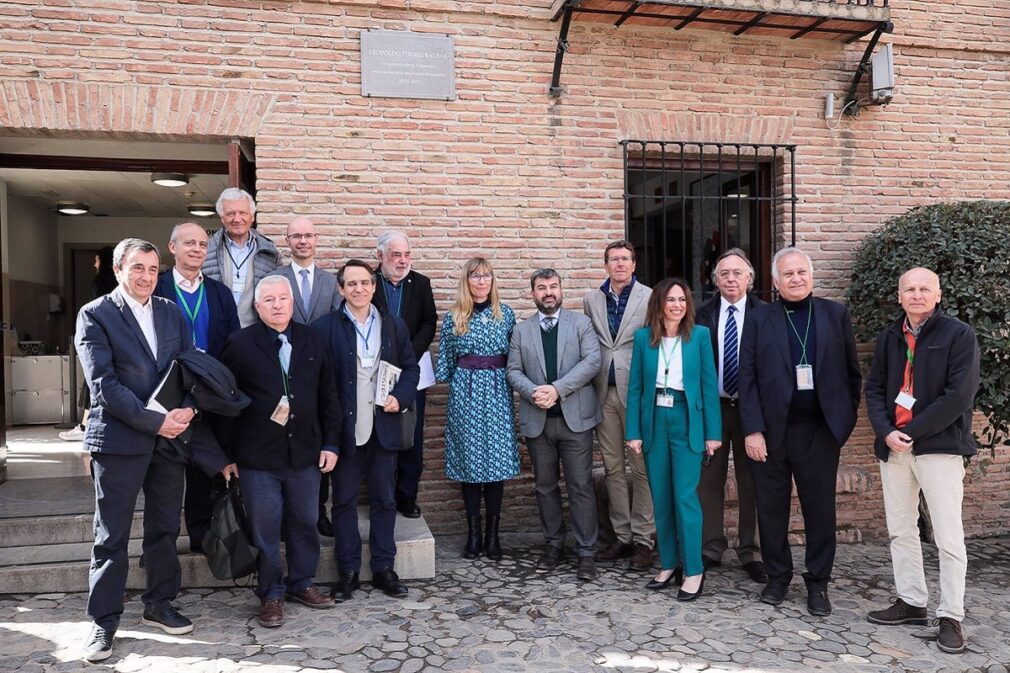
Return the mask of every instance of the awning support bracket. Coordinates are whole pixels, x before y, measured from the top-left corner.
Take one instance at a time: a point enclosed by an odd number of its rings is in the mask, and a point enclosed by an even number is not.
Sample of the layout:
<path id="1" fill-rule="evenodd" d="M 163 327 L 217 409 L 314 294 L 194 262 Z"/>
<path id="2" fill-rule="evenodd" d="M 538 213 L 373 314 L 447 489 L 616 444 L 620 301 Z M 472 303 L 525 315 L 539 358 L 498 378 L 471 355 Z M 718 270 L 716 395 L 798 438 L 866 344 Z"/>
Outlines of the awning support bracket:
<path id="1" fill-rule="evenodd" d="M 870 64 L 874 49 L 883 33 L 889 33 L 893 31 L 893 23 L 889 21 L 879 24 L 868 43 L 851 81 L 844 103 L 843 110 L 844 114 L 851 116 L 858 114 L 859 106 L 857 93 L 860 82 L 864 74 L 869 73 L 870 69 Z"/>
<path id="2" fill-rule="evenodd" d="M 559 35 L 557 42 L 556 52 L 551 85 L 549 89 L 550 96 L 557 98 L 561 96 L 563 89 L 560 83 L 562 67 L 565 53 L 569 50 L 568 36 L 573 10 L 573 8 L 579 4 L 581 0 L 568 0 L 564 6 Z"/>

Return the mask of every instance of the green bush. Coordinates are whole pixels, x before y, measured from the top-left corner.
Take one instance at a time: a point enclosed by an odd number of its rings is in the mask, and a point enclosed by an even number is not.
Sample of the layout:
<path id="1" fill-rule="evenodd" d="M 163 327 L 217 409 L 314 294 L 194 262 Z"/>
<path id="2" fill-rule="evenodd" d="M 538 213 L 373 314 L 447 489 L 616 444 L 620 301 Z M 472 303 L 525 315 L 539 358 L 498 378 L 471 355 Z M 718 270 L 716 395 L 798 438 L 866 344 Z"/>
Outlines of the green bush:
<path id="1" fill-rule="evenodd" d="M 988 448 L 1007 442 L 1010 435 L 1010 249 L 1010 201 L 976 201 L 937 204 L 915 208 L 886 222 L 883 227 L 864 240 L 857 251 L 847 295 L 858 341 L 869 342 L 902 312 L 897 301 L 897 282 L 903 272 L 915 266 L 929 267 L 940 276 L 942 294 L 941 309 L 974 327 L 978 335 L 981 358 L 981 381 L 974 408 L 987 416 L 989 422 L 978 439 Z"/>

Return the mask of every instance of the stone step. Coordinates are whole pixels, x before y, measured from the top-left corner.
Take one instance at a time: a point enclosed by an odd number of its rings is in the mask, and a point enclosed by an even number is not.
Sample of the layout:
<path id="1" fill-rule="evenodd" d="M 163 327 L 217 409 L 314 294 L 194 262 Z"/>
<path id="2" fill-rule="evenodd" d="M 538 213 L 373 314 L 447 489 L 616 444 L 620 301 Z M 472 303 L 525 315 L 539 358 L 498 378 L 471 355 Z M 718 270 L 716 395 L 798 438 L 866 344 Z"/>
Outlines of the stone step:
<path id="1" fill-rule="evenodd" d="M 0 594 L 52 592 L 79 592 L 88 590 L 88 573 L 92 543 L 88 540 L 56 544 L 9 546 L 0 549 Z M 408 519 L 398 515 L 396 526 L 397 553 L 395 569 L 401 579 L 430 578 L 435 576 L 435 550 L 434 539 L 423 518 Z M 211 574 L 203 555 L 189 553 L 188 544 L 183 536 L 179 542 L 180 562 L 182 569 L 182 584 L 183 588 L 206 587 L 230 587 L 236 584 L 230 580 L 218 580 Z M 332 538 L 323 538 L 319 568 L 316 577 L 317 582 L 331 582 L 336 580 L 336 572 Z M 145 572 L 138 566 L 142 543 L 138 538 L 130 541 L 130 568 L 126 588 L 141 590 L 145 588 Z M 361 579 L 370 580 L 368 535 L 370 531 L 366 508 L 359 509 L 359 530 L 363 540 Z M 240 585 L 247 583 L 246 579 L 238 581 Z"/>

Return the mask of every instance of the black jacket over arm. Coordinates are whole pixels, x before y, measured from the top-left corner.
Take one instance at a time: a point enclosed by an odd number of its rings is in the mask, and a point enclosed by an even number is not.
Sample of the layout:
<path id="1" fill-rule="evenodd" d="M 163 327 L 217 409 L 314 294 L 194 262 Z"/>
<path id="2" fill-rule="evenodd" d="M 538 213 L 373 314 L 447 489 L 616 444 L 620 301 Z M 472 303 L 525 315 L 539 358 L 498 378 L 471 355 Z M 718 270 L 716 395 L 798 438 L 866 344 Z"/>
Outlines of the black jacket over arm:
<path id="1" fill-rule="evenodd" d="M 916 342 L 913 371 L 913 395 L 916 400 L 912 410 L 913 419 L 901 430 L 913 439 L 913 454 L 940 453 L 974 456 L 976 448 L 971 429 L 973 403 L 979 384 L 979 351 L 975 332 L 969 325 L 938 311 L 924 324 Z M 883 439 L 895 429 L 895 400 L 903 383 L 906 358 L 906 344 L 902 329 L 904 315 L 878 336 L 865 392 L 868 415 L 876 436 L 875 455 L 885 462 L 891 452 Z"/>
<path id="2" fill-rule="evenodd" d="M 429 349 L 434 337 L 438 320 L 429 277 L 411 270 L 402 282 L 402 300 L 400 316 L 406 326 L 417 361 Z M 377 286 L 372 301 L 382 312 L 390 313 L 386 300 L 384 281 L 380 270 L 376 272 Z"/>
<path id="3" fill-rule="evenodd" d="M 776 301 L 755 308 L 745 319 L 740 346 L 739 390 L 741 421 L 745 436 L 759 431 L 765 433 L 769 450 L 782 445 L 785 437 L 791 400 L 796 386 L 796 376 L 789 345 L 788 327 L 782 302 Z M 815 297 L 813 301 L 812 329 L 816 329 L 816 352 L 812 361 L 815 392 L 826 423 L 838 443 L 844 445 L 855 426 L 861 390 L 861 376 L 848 309 L 840 303 Z"/>
<path id="4" fill-rule="evenodd" d="M 310 327 L 328 346 L 334 361 L 339 394 L 344 413 L 341 446 L 342 450 L 352 450 L 356 447 L 355 432 L 357 405 L 357 342 L 354 326 L 346 314 L 343 302 L 337 310 L 315 321 Z M 402 411 L 415 403 L 419 378 L 419 370 L 404 321 L 380 310 L 381 320 L 381 339 L 380 358 L 403 370 L 391 393 L 398 401 Z M 412 448 L 402 446 L 401 436 L 402 415 L 388 413 L 376 406 L 374 431 L 381 446 L 388 450 L 396 451 Z"/>
<path id="5" fill-rule="evenodd" d="M 290 466 L 297 469 L 317 464 L 321 449 L 337 450 L 341 426 L 341 409 L 335 386 L 334 371 L 328 345 L 307 327 L 292 321 L 290 325 L 292 351 L 288 377 L 290 411 L 288 423 L 283 427 L 269 418 L 285 393 L 275 332 L 263 323 L 257 323 L 232 334 L 227 341 L 221 358 L 235 376 L 238 386 L 252 401 L 237 418 L 223 420 L 222 445 L 239 466 L 263 470 L 278 470 Z"/>

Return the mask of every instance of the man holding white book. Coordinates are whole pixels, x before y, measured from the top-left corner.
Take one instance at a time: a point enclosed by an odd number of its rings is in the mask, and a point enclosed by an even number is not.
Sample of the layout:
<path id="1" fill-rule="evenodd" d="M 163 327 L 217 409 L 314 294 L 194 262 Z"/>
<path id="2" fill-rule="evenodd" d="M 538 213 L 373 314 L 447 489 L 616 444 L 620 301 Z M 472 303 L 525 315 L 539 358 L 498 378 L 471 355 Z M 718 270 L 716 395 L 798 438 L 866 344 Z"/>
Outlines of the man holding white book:
<path id="1" fill-rule="evenodd" d="M 352 259 L 337 272 L 337 283 L 344 299 L 338 309 L 314 322 L 311 327 L 327 340 L 334 359 L 340 400 L 345 416 L 340 441 L 340 460 L 331 475 L 333 499 L 332 512 L 338 580 L 331 594 L 339 601 L 350 600 L 358 587 L 362 547 L 358 526 L 356 505 L 361 481 L 364 476 L 369 501 L 372 585 L 393 597 L 404 597 L 408 590 L 400 581 L 394 569 L 396 550 L 394 535 L 396 512 L 394 493 L 398 452 L 411 448 L 403 442 L 405 413 L 415 402 L 420 373 L 407 328 L 403 320 L 374 306 L 372 300 L 376 290 L 376 275 L 366 262 Z M 401 370 L 396 384 L 384 399 L 375 399 L 380 368 L 387 369 L 391 366 Z"/>

